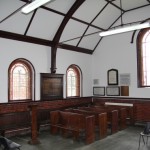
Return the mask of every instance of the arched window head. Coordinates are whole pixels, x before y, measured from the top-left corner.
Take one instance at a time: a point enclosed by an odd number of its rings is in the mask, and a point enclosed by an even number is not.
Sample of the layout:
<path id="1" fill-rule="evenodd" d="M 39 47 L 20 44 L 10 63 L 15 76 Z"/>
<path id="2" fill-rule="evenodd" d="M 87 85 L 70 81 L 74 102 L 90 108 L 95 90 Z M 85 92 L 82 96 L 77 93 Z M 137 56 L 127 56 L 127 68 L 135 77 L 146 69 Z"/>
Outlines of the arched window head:
<path id="1" fill-rule="evenodd" d="M 32 66 L 27 60 L 23 59 L 18 59 L 14 61 L 10 64 L 9 71 L 9 100 L 32 100 L 32 98 L 33 92 L 32 94 L 33 89 L 32 85 L 33 77 L 33 70 Z"/>
<path id="2" fill-rule="evenodd" d="M 66 88 L 67 87 L 66 89 L 67 97 L 77 97 L 81 96 L 81 72 L 78 66 L 74 65 L 71 65 L 67 70 L 67 84 Z"/>
<path id="3" fill-rule="evenodd" d="M 141 30 L 139 34 L 138 33 L 137 44 L 137 59 L 138 75 L 138 86 L 141 87 L 150 87 L 150 28 L 145 29 Z"/>

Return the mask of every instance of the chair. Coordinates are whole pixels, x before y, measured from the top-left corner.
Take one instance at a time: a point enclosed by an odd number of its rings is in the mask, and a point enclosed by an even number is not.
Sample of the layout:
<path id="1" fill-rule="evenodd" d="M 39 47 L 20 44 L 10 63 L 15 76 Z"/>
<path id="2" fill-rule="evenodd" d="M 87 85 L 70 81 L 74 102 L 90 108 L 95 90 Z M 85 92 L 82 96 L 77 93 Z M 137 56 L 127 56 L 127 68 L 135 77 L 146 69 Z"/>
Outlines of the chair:
<path id="1" fill-rule="evenodd" d="M 141 137 L 142 137 L 144 145 L 147 144 L 148 140 L 148 139 L 150 136 L 150 122 L 147 122 L 145 126 L 144 131 L 140 133 L 139 143 L 139 147 L 140 149 Z M 147 138 L 146 143 L 144 137 L 146 137 Z"/>
<path id="2" fill-rule="evenodd" d="M 0 147 L 4 149 L 2 150 L 16 150 L 16 149 L 20 150 L 21 145 L 14 142 L 2 136 L 0 136 Z"/>

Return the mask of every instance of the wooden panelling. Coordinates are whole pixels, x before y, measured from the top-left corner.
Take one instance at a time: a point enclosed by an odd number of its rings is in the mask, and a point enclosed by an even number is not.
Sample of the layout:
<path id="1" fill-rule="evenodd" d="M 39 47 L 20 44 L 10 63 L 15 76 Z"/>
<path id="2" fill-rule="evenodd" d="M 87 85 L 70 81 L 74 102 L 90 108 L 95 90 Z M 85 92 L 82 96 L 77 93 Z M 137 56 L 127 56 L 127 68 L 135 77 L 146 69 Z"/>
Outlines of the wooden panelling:
<path id="1" fill-rule="evenodd" d="M 6 103 L 1 103 L 0 106 L 0 130 L 4 133 L 9 130 L 16 130 L 20 128 L 28 127 L 31 128 L 33 124 L 34 120 L 38 119 L 37 120 L 37 125 L 36 130 L 39 130 L 40 126 L 41 125 L 49 123 L 49 115 L 50 111 L 54 110 L 58 110 L 71 107 L 76 107 L 84 105 L 87 105 L 91 103 L 91 97 L 85 97 L 83 98 L 77 98 L 60 100 L 50 101 L 44 101 L 28 102 L 24 102 Z M 37 106 L 37 110 L 34 113 L 36 113 L 33 119 L 32 113 L 33 115 L 33 112 L 32 111 L 29 106 L 32 106 L 30 105 L 35 105 Z M 37 132 L 33 130 L 32 132 Z M 32 124 L 31 122 L 32 120 Z"/>
<path id="2" fill-rule="evenodd" d="M 28 142 L 32 144 L 37 144 L 41 142 L 39 141 L 38 136 L 38 131 L 40 127 L 40 125 L 44 122 L 48 123 L 47 120 L 49 121 L 49 119 L 48 115 L 50 115 L 50 111 L 55 110 L 62 109 L 70 107 L 76 107 L 90 104 L 92 99 L 91 97 L 87 98 L 78 98 L 63 100 L 49 101 L 45 101 L 27 102 L 7 103 L 0 104 L 0 134 L 2 134 L 4 136 L 7 131 L 12 130 L 16 132 L 17 131 L 21 128 L 27 128 L 27 127 L 31 129 L 31 140 Z M 27 112 L 27 118 L 25 112 Z M 10 117 L 7 116 L 12 116 Z M 43 116 L 44 114 L 44 118 Z"/>
<path id="3" fill-rule="evenodd" d="M 40 100 L 42 101 L 27 102 L 23 102 L 7 103 L 0 103 L 0 114 L 6 113 L 21 112 L 25 111 L 29 111 L 29 107 L 28 106 L 32 104 L 36 104 L 35 103 L 38 105 L 38 109 L 45 109 L 54 110 L 61 109 L 69 107 L 73 107 L 77 106 L 84 105 L 91 103 L 92 99 L 91 97 L 84 97 L 82 98 L 77 98 L 63 99 L 51 101 L 46 101 Z"/>
<path id="4" fill-rule="evenodd" d="M 72 108 L 76 108 L 80 106 L 86 106 L 90 104 L 97 102 L 101 104 L 103 104 L 106 102 L 125 103 L 133 104 L 133 110 L 132 108 L 133 114 L 131 111 L 130 115 L 132 113 L 134 122 L 143 122 L 150 121 L 150 99 L 139 98 L 135 98 L 111 97 L 83 97 L 81 98 L 63 99 L 51 101 L 45 101 L 25 102 L 5 103 L 1 103 L 0 106 L 0 118 L 5 121 L 3 121 L 0 121 L 0 124 L 1 128 L 5 129 L 5 127 L 9 127 L 5 130 L 9 130 L 13 127 L 9 124 L 14 124 L 16 128 L 15 130 L 21 128 L 26 123 L 29 128 L 31 128 L 30 122 L 32 121 L 32 112 L 30 108 L 29 109 L 29 105 L 37 105 L 37 112 L 36 110 L 37 115 L 35 115 L 37 118 L 37 125 L 38 123 L 37 131 L 40 127 L 40 125 L 46 124 L 50 124 L 49 117 L 50 111 L 57 110 L 61 110 L 72 107 Z M 17 120 L 17 123 L 15 123 L 15 120 Z M 13 123 L 11 122 L 14 121 Z M 5 122 L 5 126 L 4 123 L 4 122 Z"/>
<path id="5" fill-rule="evenodd" d="M 124 98 L 118 97 L 120 98 L 116 97 L 118 98 L 112 97 L 105 97 L 97 98 L 99 97 L 95 98 L 97 97 L 93 98 L 93 101 L 94 103 L 97 102 L 101 104 L 104 104 L 106 102 L 124 103 L 129 103 L 133 104 L 133 116 L 132 116 L 134 120 L 134 122 L 145 122 L 150 121 L 150 99 L 146 98 L 148 99 L 144 98 Z"/>

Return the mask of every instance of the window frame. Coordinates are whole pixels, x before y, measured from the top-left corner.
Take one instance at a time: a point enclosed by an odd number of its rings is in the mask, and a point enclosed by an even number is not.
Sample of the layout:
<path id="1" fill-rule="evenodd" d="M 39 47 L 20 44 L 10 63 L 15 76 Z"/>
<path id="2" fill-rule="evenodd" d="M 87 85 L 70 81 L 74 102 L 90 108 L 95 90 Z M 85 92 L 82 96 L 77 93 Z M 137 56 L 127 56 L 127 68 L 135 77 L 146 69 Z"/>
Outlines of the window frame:
<path id="1" fill-rule="evenodd" d="M 82 95 L 82 74 L 81 70 L 77 65 L 73 64 L 69 66 L 66 71 L 66 98 L 75 97 L 81 97 Z M 76 95 L 78 96 L 68 96 L 68 71 L 70 68 L 74 70 L 75 70 L 77 77 L 77 87 L 78 87 L 76 92 L 77 94 Z"/>
<path id="2" fill-rule="evenodd" d="M 143 82 L 143 64 L 142 57 L 143 59 L 142 54 L 142 46 L 143 42 L 142 41 L 144 36 L 150 29 L 150 28 L 146 28 L 139 31 L 141 32 L 138 33 L 136 42 L 137 46 L 137 86 L 141 88 L 143 88 L 150 87 L 150 85 L 144 85 Z"/>
<path id="3" fill-rule="evenodd" d="M 35 71 L 34 67 L 31 63 L 31 62 L 23 58 L 19 58 L 11 62 L 10 66 L 9 64 L 8 73 L 8 102 L 19 102 L 26 101 L 30 101 L 34 100 L 35 102 Z M 11 77 L 12 79 L 11 75 L 11 71 L 13 66 L 14 68 L 15 64 L 19 64 L 17 63 L 23 64 L 27 69 L 28 70 L 30 75 L 29 74 L 30 78 L 30 84 L 29 82 L 30 86 L 29 84 L 30 88 L 29 87 L 30 93 L 29 91 L 30 98 L 28 99 L 19 99 L 15 100 L 11 98 L 11 90 L 12 92 L 11 87 L 12 89 L 11 85 L 12 87 L 11 83 L 12 85 L 11 81 L 12 83 Z"/>

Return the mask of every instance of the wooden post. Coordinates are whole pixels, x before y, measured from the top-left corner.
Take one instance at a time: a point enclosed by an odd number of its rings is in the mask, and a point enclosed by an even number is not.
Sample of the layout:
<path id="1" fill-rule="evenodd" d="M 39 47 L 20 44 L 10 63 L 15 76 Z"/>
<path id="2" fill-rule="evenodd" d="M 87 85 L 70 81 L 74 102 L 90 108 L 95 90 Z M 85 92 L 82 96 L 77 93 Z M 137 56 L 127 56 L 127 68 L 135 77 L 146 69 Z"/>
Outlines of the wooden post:
<path id="1" fill-rule="evenodd" d="M 57 125 L 59 123 L 60 115 L 59 111 L 51 111 L 50 114 L 50 123 L 51 121 L 50 132 L 51 134 L 55 134 L 58 133 L 59 129 L 57 126 L 54 125 Z"/>
<path id="2" fill-rule="evenodd" d="M 127 112 L 126 108 L 121 108 L 119 112 L 119 118 L 120 116 L 119 120 L 120 119 L 119 123 L 120 121 L 120 128 L 121 130 L 126 128 L 128 126 L 126 124 Z"/>
<path id="3" fill-rule="evenodd" d="M 39 144 L 40 142 L 37 137 L 38 137 L 38 135 L 37 128 L 38 130 L 37 123 L 37 104 L 30 104 L 29 106 L 31 114 L 31 140 L 27 143 L 31 144 L 35 145 L 33 144 Z"/>
<path id="4" fill-rule="evenodd" d="M 95 116 L 89 116 L 85 118 L 85 124 L 86 130 L 85 128 L 86 132 L 85 130 L 86 134 L 85 137 L 86 135 L 86 144 L 90 144 L 94 142 L 95 140 Z"/>
<path id="5" fill-rule="evenodd" d="M 98 115 L 99 119 L 99 131 L 100 139 L 102 139 L 106 137 L 107 135 L 107 113 L 102 113 Z"/>
<path id="6" fill-rule="evenodd" d="M 112 134 L 117 132 L 118 130 L 118 110 L 113 110 L 111 113 L 111 132 Z"/>

